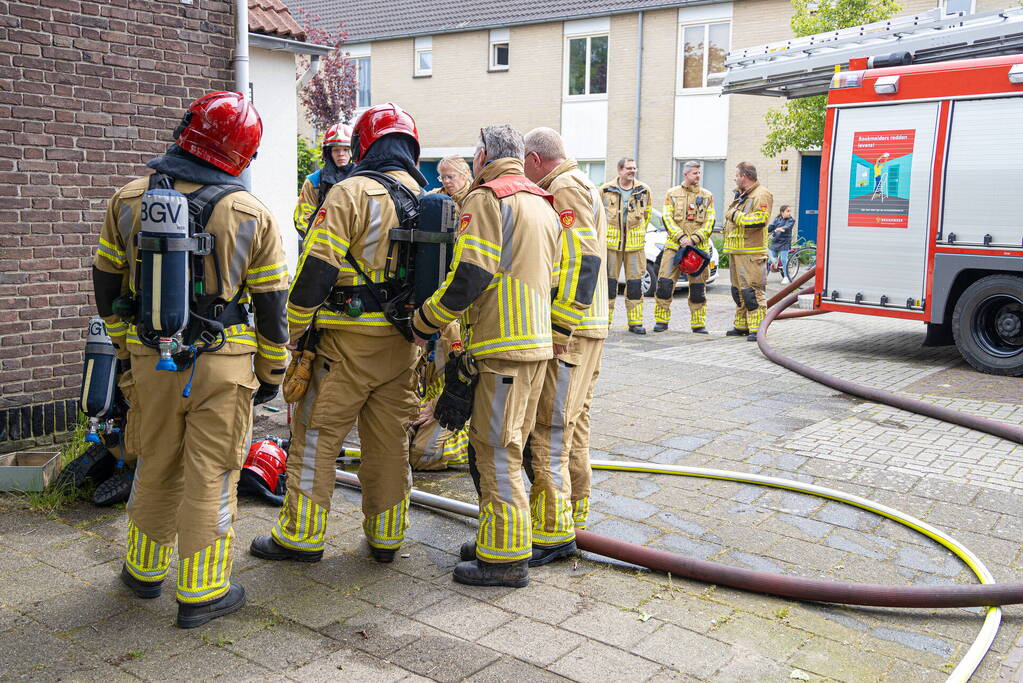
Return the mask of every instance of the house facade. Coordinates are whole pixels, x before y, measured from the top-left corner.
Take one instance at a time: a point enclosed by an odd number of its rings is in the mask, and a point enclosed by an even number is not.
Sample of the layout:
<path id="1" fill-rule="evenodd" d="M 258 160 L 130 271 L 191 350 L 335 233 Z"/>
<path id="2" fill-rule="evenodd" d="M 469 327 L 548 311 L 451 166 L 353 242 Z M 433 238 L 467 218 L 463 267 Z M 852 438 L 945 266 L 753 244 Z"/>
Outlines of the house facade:
<path id="1" fill-rule="evenodd" d="M 692 158 L 704 161 L 704 182 L 721 204 L 730 198 L 735 164 L 751 160 L 779 204 L 792 204 L 804 236 L 815 237 L 819 154 L 814 150 L 789 150 L 770 159 L 759 152 L 768 131 L 764 114 L 784 103 L 778 99 L 746 95 L 723 95 L 707 76 L 721 70 L 729 50 L 791 38 L 792 5 L 786 0 L 750 0 L 679 2 L 610 1 L 588 5 L 554 0 L 539 10 L 534 4 L 511 2 L 484 9 L 467 2 L 424 2 L 385 11 L 365 1 L 288 0 L 291 7 L 307 9 L 328 27 L 344 24 L 349 35 L 347 48 L 360 73 L 360 107 L 394 100 L 415 115 L 422 142 L 422 170 L 436 187 L 436 161 L 453 152 L 471 157 L 480 126 L 507 122 L 524 132 L 536 126 L 550 126 L 562 132 L 570 152 L 596 182 L 614 178 L 617 160 L 630 155 L 638 160 L 639 175 L 659 197 L 680 180 L 682 163 Z M 1000 6 L 992 0 L 937 0 L 950 11 L 986 11 Z M 903 0 L 902 15 L 934 9 L 935 0 Z"/>

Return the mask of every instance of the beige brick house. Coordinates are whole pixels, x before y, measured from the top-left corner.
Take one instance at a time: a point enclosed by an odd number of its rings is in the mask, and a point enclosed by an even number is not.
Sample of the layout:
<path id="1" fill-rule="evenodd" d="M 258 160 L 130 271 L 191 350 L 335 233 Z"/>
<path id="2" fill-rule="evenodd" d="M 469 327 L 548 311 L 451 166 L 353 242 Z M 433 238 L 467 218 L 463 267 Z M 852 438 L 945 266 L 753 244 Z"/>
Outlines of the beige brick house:
<path id="1" fill-rule="evenodd" d="M 494 6 L 463 0 L 382 3 L 365 0 L 288 0 L 288 5 L 314 13 L 326 28 L 343 23 L 349 34 L 348 48 L 360 74 L 360 107 L 387 101 L 396 101 L 415 115 L 421 136 L 424 173 L 434 181 L 436 160 L 454 152 L 470 157 L 480 126 L 507 122 L 524 131 L 545 124 L 561 131 L 572 153 L 597 182 L 613 177 L 618 158 L 636 156 L 642 178 L 660 197 L 679 180 L 681 163 L 689 158 L 705 160 L 705 183 L 721 204 L 730 194 L 734 164 L 744 160 L 757 164 L 763 182 L 774 192 L 776 203 L 797 206 L 797 217 L 811 238 L 816 229 L 816 181 L 819 165 L 816 150 L 790 151 L 768 160 L 759 151 L 767 130 L 763 113 L 782 104 L 778 99 L 747 95 L 721 95 L 720 88 L 708 85 L 707 74 L 721 70 L 728 50 L 790 38 L 791 3 L 786 0 L 679 1 L 615 0 L 588 3 L 577 0 L 550 0 L 545 3 L 511 0 Z M 985 11 L 999 6 L 992 0 L 903 0 L 903 14 L 914 14 L 950 1 L 956 10 Z"/>

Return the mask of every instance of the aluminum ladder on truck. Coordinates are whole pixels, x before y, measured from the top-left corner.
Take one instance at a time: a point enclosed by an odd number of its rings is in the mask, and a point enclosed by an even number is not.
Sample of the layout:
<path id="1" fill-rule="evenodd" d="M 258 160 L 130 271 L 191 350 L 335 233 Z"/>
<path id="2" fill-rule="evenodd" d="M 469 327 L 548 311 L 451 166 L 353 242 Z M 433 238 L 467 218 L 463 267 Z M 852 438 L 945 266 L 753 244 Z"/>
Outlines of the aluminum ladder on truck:
<path id="1" fill-rule="evenodd" d="M 846 65 L 852 59 L 906 51 L 912 53 L 915 64 L 976 57 L 1023 53 L 1023 7 L 1006 9 L 970 15 L 962 13 L 948 15 L 940 8 L 914 15 L 732 51 L 725 60 L 726 72 L 712 75 L 711 80 L 720 82 L 724 94 L 752 94 L 794 98 L 826 94 L 835 65 Z"/>

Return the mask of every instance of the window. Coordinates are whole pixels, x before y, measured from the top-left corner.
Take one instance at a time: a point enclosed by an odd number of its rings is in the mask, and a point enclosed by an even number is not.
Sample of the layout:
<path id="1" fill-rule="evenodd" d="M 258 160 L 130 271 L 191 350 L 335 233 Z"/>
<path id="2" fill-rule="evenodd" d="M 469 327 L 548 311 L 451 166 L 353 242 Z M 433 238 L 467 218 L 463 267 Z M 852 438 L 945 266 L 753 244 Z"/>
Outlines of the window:
<path id="1" fill-rule="evenodd" d="M 940 4 L 944 5 L 944 13 L 948 15 L 959 13 L 963 13 L 968 15 L 974 13 L 974 0 L 944 0 Z"/>
<path id="2" fill-rule="evenodd" d="M 495 29 L 490 31 L 489 52 L 489 71 L 509 70 L 509 29 Z"/>
<path id="3" fill-rule="evenodd" d="M 356 81 L 357 85 L 356 108 L 365 108 L 371 106 L 370 90 L 371 80 L 371 68 L 370 57 L 360 57 L 352 59 L 356 70 Z"/>
<path id="4" fill-rule="evenodd" d="M 569 38 L 568 54 L 569 54 L 567 94 L 571 96 L 601 94 L 607 94 L 607 73 L 608 35 Z"/>
<path id="5" fill-rule="evenodd" d="M 605 178 L 605 160 L 599 160 L 597 161 L 579 161 L 578 164 L 580 170 L 587 174 L 590 180 L 598 186 L 604 182 Z"/>
<path id="6" fill-rule="evenodd" d="M 707 74 L 723 72 L 725 68 L 724 63 L 730 47 L 730 24 L 726 23 L 684 26 L 681 28 L 682 60 L 682 89 L 707 88 Z"/>
<path id="7" fill-rule="evenodd" d="M 714 197 L 714 204 L 716 211 L 716 225 L 720 226 L 724 224 L 724 210 L 730 201 L 731 193 L 727 197 L 729 201 L 726 201 L 725 188 L 725 159 L 704 159 L 678 158 L 676 162 L 676 183 L 680 185 L 683 181 L 683 166 L 686 161 L 693 160 L 702 162 L 702 172 L 701 185 L 712 193 Z"/>
<path id="8" fill-rule="evenodd" d="M 419 77 L 432 76 L 432 37 L 421 37 L 414 40 L 414 76 Z"/>

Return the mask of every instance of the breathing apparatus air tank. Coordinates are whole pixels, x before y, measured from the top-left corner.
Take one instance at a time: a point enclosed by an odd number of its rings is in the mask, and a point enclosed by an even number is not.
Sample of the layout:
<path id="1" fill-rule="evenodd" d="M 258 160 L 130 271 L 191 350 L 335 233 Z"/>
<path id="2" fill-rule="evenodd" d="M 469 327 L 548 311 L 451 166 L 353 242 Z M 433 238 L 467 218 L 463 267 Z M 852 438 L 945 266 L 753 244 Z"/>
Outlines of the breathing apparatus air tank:
<path id="1" fill-rule="evenodd" d="M 189 210 L 187 198 L 176 190 L 159 188 L 146 191 L 141 204 L 141 221 L 138 245 L 141 261 L 139 326 L 159 338 L 158 347 L 161 355 L 155 369 L 173 371 L 179 369 L 172 356 L 183 348 L 181 333 L 189 321 L 190 283 L 189 260 Z"/>
<path id="2" fill-rule="evenodd" d="M 89 430 L 85 440 L 92 443 L 100 443 L 98 432 L 100 421 L 111 416 L 115 401 L 116 380 L 118 367 L 114 346 L 108 334 L 103 319 L 97 316 L 90 319 L 86 342 L 83 366 L 81 402 L 81 409 L 90 419 Z"/>
<path id="3" fill-rule="evenodd" d="M 437 194 L 427 194 L 420 197 L 419 208 L 419 223 L 414 246 L 414 276 L 415 298 L 417 302 L 426 301 L 440 287 L 447 275 L 453 255 L 453 245 L 458 223 L 457 207 L 454 201 L 445 195 Z"/>

